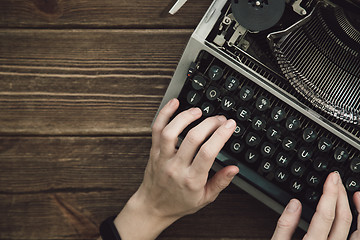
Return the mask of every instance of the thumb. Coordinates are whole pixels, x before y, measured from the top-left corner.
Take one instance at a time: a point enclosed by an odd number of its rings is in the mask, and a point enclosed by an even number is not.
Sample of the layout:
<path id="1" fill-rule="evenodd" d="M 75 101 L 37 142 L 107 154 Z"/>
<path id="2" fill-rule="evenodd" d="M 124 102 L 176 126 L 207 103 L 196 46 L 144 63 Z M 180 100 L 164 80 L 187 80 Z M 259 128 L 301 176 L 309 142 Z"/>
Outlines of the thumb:
<path id="1" fill-rule="evenodd" d="M 296 199 L 292 199 L 288 204 L 284 210 L 277 223 L 277 225 L 274 233 L 272 237 L 272 240 L 289 240 L 293 237 L 292 236 L 296 229 L 300 219 L 301 213 L 301 205 L 300 201 Z"/>
<path id="2" fill-rule="evenodd" d="M 205 201 L 208 202 L 212 202 L 216 199 L 220 192 L 226 188 L 230 183 L 234 177 L 239 171 L 239 168 L 236 166 L 227 166 L 216 173 L 207 183 L 205 187 L 206 191 Z"/>

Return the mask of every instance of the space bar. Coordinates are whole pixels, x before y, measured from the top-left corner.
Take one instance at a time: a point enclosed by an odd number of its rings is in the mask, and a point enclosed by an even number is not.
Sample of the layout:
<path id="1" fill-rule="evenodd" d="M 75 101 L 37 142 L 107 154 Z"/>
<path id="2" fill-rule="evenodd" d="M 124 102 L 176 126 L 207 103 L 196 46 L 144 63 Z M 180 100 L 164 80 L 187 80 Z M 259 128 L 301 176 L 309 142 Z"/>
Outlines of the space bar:
<path id="1" fill-rule="evenodd" d="M 290 194 L 280 188 L 255 172 L 254 171 L 237 160 L 236 160 L 227 154 L 225 152 L 221 151 L 216 158 L 218 163 L 224 166 L 231 165 L 237 165 L 239 168 L 239 177 L 241 178 L 268 196 L 282 205 L 286 206 L 289 201 L 294 197 Z M 314 213 L 314 210 L 305 204 L 302 204 L 302 216 L 305 221 L 310 222 L 311 219 Z"/>

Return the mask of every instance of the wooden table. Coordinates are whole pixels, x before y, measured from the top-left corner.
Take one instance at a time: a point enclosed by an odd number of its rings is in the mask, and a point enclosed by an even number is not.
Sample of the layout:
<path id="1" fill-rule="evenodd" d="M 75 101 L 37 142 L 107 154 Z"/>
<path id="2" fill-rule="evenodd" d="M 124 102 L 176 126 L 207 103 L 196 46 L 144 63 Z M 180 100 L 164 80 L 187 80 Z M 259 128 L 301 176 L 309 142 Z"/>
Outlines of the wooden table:
<path id="1" fill-rule="evenodd" d="M 169 0 L 133 1 L 93 0 L 1 0 L 0 5 L 0 239 L 96 239 L 98 235 L 98 225 L 105 217 L 118 213 L 140 184 L 151 144 L 150 125 L 189 37 L 212 0 L 190 1 L 174 16 L 167 15 L 166 11 L 173 2 Z M 195 214 L 181 219 L 165 231 L 158 239 L 270 239 L 279 215 L 232 185 L 212 204 Z"/>

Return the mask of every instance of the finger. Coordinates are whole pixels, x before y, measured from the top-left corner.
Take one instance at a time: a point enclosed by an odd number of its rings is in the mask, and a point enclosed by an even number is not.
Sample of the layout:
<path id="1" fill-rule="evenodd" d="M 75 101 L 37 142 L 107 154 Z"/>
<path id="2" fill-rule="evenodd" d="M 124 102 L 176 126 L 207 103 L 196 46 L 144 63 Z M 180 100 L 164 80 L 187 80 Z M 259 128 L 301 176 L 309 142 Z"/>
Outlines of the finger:
<path id="1" fill-rule="evenodd" d="M 357 230 L 351 234 L 350 240 L 359 240 L 360 238 L 360 192 L 356 192 L 353 196 L 353 201 L 355 205 L 355 207 L 358 213 L 357 218 Z"/>
<path id="2" fill-rule="evenodd" d="M 352 216 L 346 191 L 344 185 L 343 185 L 340 180 L 338 185 L 339 191 L 339 193 L 336 205 L 336 209 L 335 218 L 329 237 L 329 239 L 344 239 L 348 236 L 350 227 L 352 222 Z"/>
<path id="3" fill-rule="evenodd" d="M 161 109 L 153 124 L 152 129 L 152 146 L 155 150 L 160 148 L 160 139 L 161 133 L 168 123 L 171 117 L 176 111 L 179 106 L 179 102 L 178 99 L 172 99 Z"/>
<path id="4" fill-rule="evenodd" d="M 201 117 L 202 113 L 202 111 L 198 108 L 191 108 L 185 111 L 184 111 L 179 114 L 165 127 L 161 133 L 160 142 L 160 151 L 162 155 L 166 158 L 171 156 L 175 152 L 175 148 L 177 144 L 178 140 L 178 137 L 185 128 L 194 121 Z"/>
<path id="5" fill-rule="evenodd" d="M 272 240 L 290 240 L 296 229 L 300 220 L 301 213 L 301 209 L 302 209 L 300 201 L 296 199 L 292 199 L 288 204 L 284 210 L 277 223 L 277 224 L 276 228 L 272 237 Z"/>
<path id="6" fill-rule="evenodd" d="M 196 175 L 202 176 L 203 175 L 207 175 L 215 159 L 215 158 L 233 133 L 236 125 L 236 123 L 233 119 L 228 120 L 216 130 L 208 140 L 202 145 L 193 162 L 191 168 L 191 174 Z"/>
<path id="7" fill-rule="evenodd" d="M 215 116 L 206 119 L 198 125 L 189 131 L 184 139 L 181 144 L 177 153 L 183 165 L 190 165 L 193 159 L 201 144 L 218 128 L 227 120 L 224 116 Z"/>
<path id="8" fill-rule="evenodd" d="M 219 171 L 206 183 L 205 188 L 205 196 L 204 203 L 207 204 L 214 201 L 222 190 L 224 190 L 230 183 L 234 177 L 239 171 L 239 168 L 236 166 L 227 166 Z"/>
<path id="9" fill-rule="evenodd" d="M 350 240 L 359 240 L 360 238 L 360 192 L 356 192 L 353 196 L 353 201 L 356 209 L 358 213 L 357 218 L 357 230 L 351 234 Z"/>
<path id="10" fill-rule="evenodd" d="M 327 239 L 328 236 L 335 217 L 335 210 L 338 197 L 339 188 L 338 186 L 339 178 L 339 174 L 333 171 L 328 177 L 325 182 L 322 196 L 319 202 L 315 213 L 310 223 L 307 234 L 308 239 L 315 239 L 319 240 L 323 239 Z"/>
<path id="11" fill-rule="evenodd" d="M 357 229 L 360 230 L 360 192 L 356 192 L 353 196 L 353 201 L 355 205 L 355 207 L 358 213 L 357 220 Z"/>
<path id="12" fill-rule="evenodd" d="M 350 238 L 350 240 L 359 240 L 360 238 L 360 234 L 359 230 L 355 230 L 357 231 L 353 232 Z"/>

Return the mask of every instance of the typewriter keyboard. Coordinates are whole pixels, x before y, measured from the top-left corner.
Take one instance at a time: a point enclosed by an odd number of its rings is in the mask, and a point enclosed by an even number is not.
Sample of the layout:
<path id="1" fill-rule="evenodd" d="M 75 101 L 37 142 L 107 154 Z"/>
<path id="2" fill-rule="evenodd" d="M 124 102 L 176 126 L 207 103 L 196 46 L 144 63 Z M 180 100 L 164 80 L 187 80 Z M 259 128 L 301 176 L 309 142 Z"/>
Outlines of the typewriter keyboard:
<path id="1" fill-rule="evenodd" d="M 179 96 L 180 104 L 179 112 L 194 106 L 201 108 L 203 113 L 202 118 L 187 129 L 182 134 L 182 138 L 190 128 L 206 117 L 221 114 L 236 121 L 237 125 L 235 132 L 221 151 L 228 157 L 220 164 L 236 164 L 240 166 L 242 177 L 259 189 L 280 203 L 286 205 L 291 198 L 295 197 L 303 202 L 303 219 L 310 221 L 322 192 L 322 186 L 328 174 L 333 171 L 338 171 L 351 199 L 353 193 L 360 189 L 360 151 L 316 123 L 249 79 L 206 52 L 201 52 L 197 60 L 190 67 L 187 79 Z"/>

